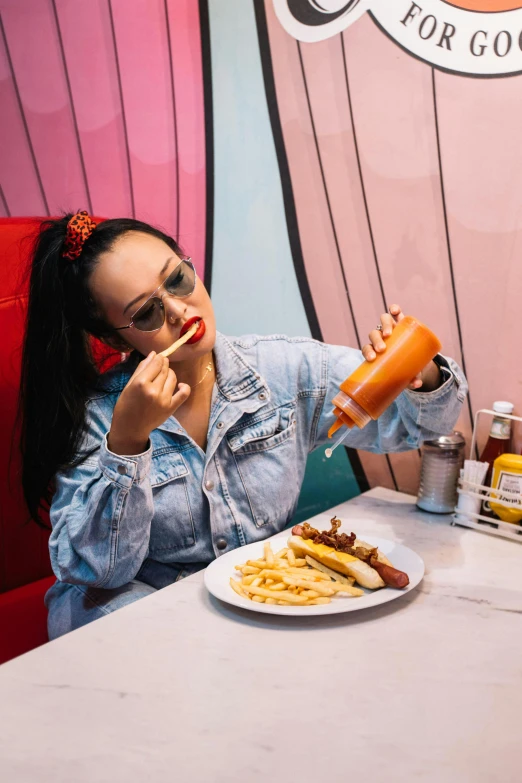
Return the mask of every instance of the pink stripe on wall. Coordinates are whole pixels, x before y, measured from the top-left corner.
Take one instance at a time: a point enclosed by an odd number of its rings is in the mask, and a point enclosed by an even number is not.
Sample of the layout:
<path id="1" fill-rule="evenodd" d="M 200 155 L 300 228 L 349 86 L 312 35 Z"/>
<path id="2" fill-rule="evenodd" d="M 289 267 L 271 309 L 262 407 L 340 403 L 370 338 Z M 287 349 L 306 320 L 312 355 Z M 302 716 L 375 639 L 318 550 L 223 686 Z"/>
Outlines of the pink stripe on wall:
<path id="1" fill-rule="evenodd" d="M 339 246 L 340 263 L 344 270 L 349 288 L 360 340 L 364 344 L 370 329 L 374 327 L 376 316 L 382 311 L 384 304 L 382 299 L 372 247 L 359 170 L 346 81 L 344 75 L 342 40 L 339 35 L 318 43 L 301 45 L 306 81 L 311 104 L 320 155 L 331 205 L 334 226 Z"/>
<path id="2" fill-rule="evenodd" d="M 132 215 L 130 183 L 116 65 L 112 40 L 108 0 L 91 0 L 87 3 L 79 3 L 74 0 L 56 0 L 57 15 L 65 54 L 65 64 L 70 82 L 92 209 L 95 214 L 112 217 Z"/>
<path id="3" fill-rule="evenodd" d="M 184 251 L 191 255 L 199 275 L 203 278 L 205 254 L 206 205 L 205 142 L 205 125 L 200 24 L 198 3 L 191 0 L 167 0 L 168 21 L 171 43 L 177 123 L 179 194 L 179 222 L 178 239 Z"/>
<path id="4" fill-rule="evenodd" d="M 319 324 L 325 341 L 340 344 L 357 345 L 354 325 L 347 303 L 347 299 L 329 214 L 327 201 L 318 160 L 301 68 L 298 45 L 283 29 L 275 16 L 272 2 L 265 2 L 273 65 L 276 76 L 276 88 L 280 118 L 291 175 L 305 268 L 313 296 Z"/>
<path id="5" fill-rule="evenodd" d="M 0 126 L 0 173 L 4 199 L 0 198 L 0 209 L 13 215 L 55 214 L 63 209 L 86 208 L 103 217 L 133 216 L 161 226 L 180 239 L 184 250 L 192 256 L 201 277 L 204 273 L 206 216 L 205 125 L 199 5 L 191 0 L 91 0 L 86 4 L 73 0 L 0 0 L 0 8 L 14 71 L 12 75 L 3 38 L 0 34 L 0 96 L 3 114 Z"/>
<path id="6" fill-rule="evenodd" d="M 20 216 L 29 215 L 46 215 L 46 208 L 38 182 L 36 168 L 33 162 L 13 79 L 3 36 L 0 33 L 0 103 L 1 109 L 0 132 L 0 181 L 2 185 L 3 197 L 0 201 L 0 206 L 3 210 L 2 214 L 7 215 L 6 204 L 11 214 Z"/>
<path id="7" fill-rule="evenodd" d="M 460 79 L 437 72 L 436 85 L 443 169 L 450 234 L 468 374 L 475 408 L 490 407 L 495 399 L 511 399 L 520 415 L 522 392 L 520 373 L 522 350 L 517 326 L 520 321 L 522 285 L 522 206 L 519 199 L 522 188 L 522 171 L 520 161 L 522 110 L 522 77 L 493 80 Z"/>
<path id="8" fill-rule="evenodd" d="M 70 108 L 65 77 L 51 2 L 47 0 L 35 3 L 31 0 L 17 0 L 17 3 L 2 3 L 2 18 L 16 76 L 23 108 L 50 212 L 55 214 L 63 209 L 82 207 L 87 203 L 87 195 L 79 157 L 73 118 Z"/>
<path id="9" fill-rule="evenodd" d="M 319 43 L 301 45 L 305 76 L 317 140 L 319 154 L 324 174 L 338 247 L 338 259 L 343 268 L 349 290 L 357 331 L 353 345 L 364 344 L 367 340 L 368 333 L 385 306 L 383 301 L 377 272 L 359 167 L 357 143 L 354 135 L 349 88 L 345 75 L 342 39 L 338 36 Z M 395 482 L 390 469 L 390 462 L 384 458 L 362 451 L 360 457 L 365 474 L 373 484 L 394 488 Z M 315 289 L 311 290 L 315 301 Z M 404 474 L 410 477 L 411 471 Z"/>
<path id="10" fill-rule="evenodd" d="M 404 310 L 418 316 L 434 329 L 441 339 L 445 352 L 462 363 L 452 286 L 450 262 L 446 237 L 440 175 L 432 83 L 432 69 L 403 52 L 377 29 L 368 16 L 344 33 L 347 68 L 370 217 L 377 256 L 387 302 L 399 302 Z M 416 492 L 419 463 L 418 453 L 410 452 L 392 457 L 393 467 L 400 489 Z M 457 426 L 467 435 L 471 432 L 471 421 L 466 407 Z"/>
<path id="11" fill-rule="evenodd" d="M 446 240 L 439 168 L 432 85 L 432 68 L 398 49 L 366 16 L 345 33 L 346 57 L 364 178 L 377 254 L 387 301 L 400 303 L 404 310 L 424 319 L 438 334 L 446 351 L 457 359 L 461 359 Z"/>
<path id="12" fill-rule="evenodd" d="M 164 4 L 162 0 L 111 0 L 122 87 L 125 118 L 131 169 L 131 185 L 134 196 L 136 217 L 160 226 L 175 236 L 178 232 L 177 167 L 175 121 L 170 70 L 170 61 Z"/>

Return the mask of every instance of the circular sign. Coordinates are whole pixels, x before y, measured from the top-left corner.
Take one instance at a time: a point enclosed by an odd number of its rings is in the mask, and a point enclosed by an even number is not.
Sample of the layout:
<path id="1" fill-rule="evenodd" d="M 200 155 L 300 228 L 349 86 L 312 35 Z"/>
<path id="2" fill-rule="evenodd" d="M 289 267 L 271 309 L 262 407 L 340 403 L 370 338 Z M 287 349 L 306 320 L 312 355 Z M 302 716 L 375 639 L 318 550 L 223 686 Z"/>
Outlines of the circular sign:
<path id="1" fill-rule="evenodd" d="M 281 23 L 290 34 L 299 40 L 310 42 L 322 40 L 334 36 L 355 22 L 362 14 L 369 12 L 380 28 L 403 48 L 415 56 L 441 69 L 471 76 L 503 76 L 522 72 L 522 0 L 392 0 L 343 0 L 274 0 L 275 11 Z"/>

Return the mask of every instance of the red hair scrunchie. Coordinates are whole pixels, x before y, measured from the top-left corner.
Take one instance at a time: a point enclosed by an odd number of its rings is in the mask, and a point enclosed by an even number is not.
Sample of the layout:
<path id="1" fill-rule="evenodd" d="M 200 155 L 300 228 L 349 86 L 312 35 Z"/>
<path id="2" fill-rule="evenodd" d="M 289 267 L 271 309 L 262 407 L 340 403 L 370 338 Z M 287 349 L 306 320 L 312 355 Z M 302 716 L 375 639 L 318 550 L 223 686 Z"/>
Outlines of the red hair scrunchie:
<path id="1" fill-rule="evenodd" d="M 69 221 L 67 225 L 67 231 L 65 241 L 65 247 L 62 256 L 67 259 L 74 260 L 78 258 L 82 251 L 84 243 L 91 235 L 97 225 L 90 217 L 86 211 L 80 211 L 73 216 Z"/>

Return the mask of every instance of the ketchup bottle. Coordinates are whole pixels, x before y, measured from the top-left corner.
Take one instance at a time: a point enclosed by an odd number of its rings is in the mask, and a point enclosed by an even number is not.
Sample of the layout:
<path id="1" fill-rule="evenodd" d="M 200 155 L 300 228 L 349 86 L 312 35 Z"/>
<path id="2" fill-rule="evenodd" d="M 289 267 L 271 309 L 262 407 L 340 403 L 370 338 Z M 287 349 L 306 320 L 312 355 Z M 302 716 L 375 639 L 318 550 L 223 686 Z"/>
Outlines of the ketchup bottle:
<path id="1" fill-rule="evenodd" d="M 512 452 L 512 441 L 511 420 L 503 418 L 500 414 L 505 414 L 509 415 L 513 413 L 514 407 L 512 403 L 504 401 L 497 401 L 493 403 L 492 410 L 499 415 L 494 417 L 492 423 L 489 437 L 483 450 L 480 457 L 480 461 L 489 463 L 489 467 L 484 482 L 485 486 L 490 486 L 493 469 L 493 465 L 496 459 L 503 454 Z"/>
<path id="2" fill-rule="evenodd" d="M 340 385 L 340 391 L 332 401 L 337 419 L 328 433 L 330 438 L 343 424 L 350 429 L 355 425 L 363 429 L 372 419 L 376 420 L 410 384 L 416 375 L 421 372 L 440 351 L 441 344 L 437 337 L 423 324 L 411 316 L 406 316 L 394 329 L 391 336 L 385 338 L 386 350 L 377 356 L 373 362 L 364 362 Z"/>

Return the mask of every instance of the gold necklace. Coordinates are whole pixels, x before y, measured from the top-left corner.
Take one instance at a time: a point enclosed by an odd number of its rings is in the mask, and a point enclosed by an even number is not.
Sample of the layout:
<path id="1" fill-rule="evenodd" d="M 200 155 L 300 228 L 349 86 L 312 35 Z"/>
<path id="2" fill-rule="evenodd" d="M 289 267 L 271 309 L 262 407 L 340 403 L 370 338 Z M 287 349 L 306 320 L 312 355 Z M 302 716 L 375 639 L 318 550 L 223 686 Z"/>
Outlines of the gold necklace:
<path id="1" fill-rule="evenodd" d="M 206 371 L 202 378 L 195 384 L 194 384 L 192 388 L 194 388 L 202 383 L 210 372 L 214 369 L 213 368 L 212 362 L 209 362 L 206 367 Z"/>

